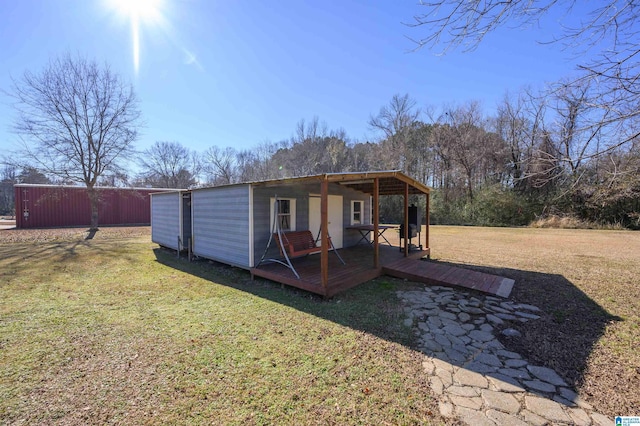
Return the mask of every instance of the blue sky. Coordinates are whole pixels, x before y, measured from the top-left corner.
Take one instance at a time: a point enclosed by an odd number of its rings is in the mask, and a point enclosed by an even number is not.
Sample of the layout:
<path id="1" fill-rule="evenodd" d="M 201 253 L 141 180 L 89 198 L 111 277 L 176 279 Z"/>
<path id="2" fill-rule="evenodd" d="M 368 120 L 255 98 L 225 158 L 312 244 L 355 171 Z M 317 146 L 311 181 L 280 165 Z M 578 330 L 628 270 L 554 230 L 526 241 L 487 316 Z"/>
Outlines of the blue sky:
<path id="1" fill-rule="evenodd" d="M 375 140 L 378 136 L 368 128 L 367 120 L 396 94 L 409 93 L 421 107 L 480 100 L 489 114 L 507 90 L 515 92 L 527 84 L 535 88 L 571 74 L 576 67 L 559 45 L 541 45 L 536 41 L 549 39 L 554 18 L 540 28 L 521 30 L 501 30 L 490 34 L 476 51 L 465 53 L 460 50 L 440 56 L 428 49 L 410 52 L 415 46 L 408 37 L 419 38 L 423 30 L 402 25 L 424 11 L 415 1 L 309 1 L 161 0 L 154 18 L 141 21 L 139 69 L 134 66 L 130 19 L 115 7 L 115 0 L 0 0 L 0 89 L 8 90 L 12 79 L 21 76 L 25 70 L 40 71 L 50 58 L 67 52 L 78 53 L 108 64 L 136 89 L 145 123 L 136 147 L 143 151 L 157 141 L 176 141 L 199 152 L 213 145 L 238 149 L 251 148 L 264 141 L 276 142 L 291 137 L 298 121 L 318 117 L 332 129 L 343 128 L 353 141 Z M 9 131 L 14 114 L 7 97 L 0 94 L 0 146 L 12 148 L 17 138 Z"/>

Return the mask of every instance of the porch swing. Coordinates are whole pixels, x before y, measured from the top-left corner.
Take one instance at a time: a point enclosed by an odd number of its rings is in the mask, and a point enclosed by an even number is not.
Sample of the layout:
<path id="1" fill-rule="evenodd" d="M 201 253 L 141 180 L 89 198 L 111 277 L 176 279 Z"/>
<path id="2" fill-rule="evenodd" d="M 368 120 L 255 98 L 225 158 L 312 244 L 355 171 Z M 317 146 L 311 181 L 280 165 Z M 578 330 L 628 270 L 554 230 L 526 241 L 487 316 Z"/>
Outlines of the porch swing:
<path id="1" fill-rule="evenodd" d="M 320 228 L 315 240 L 310 230 L 298 231 L 283 231 L 281 222 L 278 212 L 280 199 L 275 195 L 274 209 L 273 214 L 273 222 L 268 241 L 263 254 L 259 262 L 256 267 L 263 263 L 272 262 L 280 264 L 286 267 L 292 271 L 298 280 L 301 278 L 291 262 L 291 258 L 305 256 L 321 252 L 322 248 L 316 244 L 320 238 L 321 232 Z M 266 258 L 268 252 L 274 238 L 284 260 L 276 258 Z M 346 264 L 335 248 L 328 232 L 327 231 L 329 245 L 340 261 L 344 265 Z"/>

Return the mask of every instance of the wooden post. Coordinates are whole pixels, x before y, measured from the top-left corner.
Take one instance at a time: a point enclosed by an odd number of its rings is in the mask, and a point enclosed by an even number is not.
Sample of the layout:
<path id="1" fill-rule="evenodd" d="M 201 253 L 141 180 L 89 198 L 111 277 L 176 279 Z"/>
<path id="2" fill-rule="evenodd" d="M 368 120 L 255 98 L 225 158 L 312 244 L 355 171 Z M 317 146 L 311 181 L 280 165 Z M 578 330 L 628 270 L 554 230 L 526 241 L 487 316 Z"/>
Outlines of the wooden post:
<path id="1" fill-rule="evenodd" d="M 373 224 L 374 246 L 374 268 L 377 269 L 380 267 L 379 252 L 379 178 L 374 178 L 373 203 Z"/>
<path id="2" fill-rule="evenodd" d="M 324 292 L 324 296 L 328 296 L 328 259 L 329 255 L 328 253 L 329 245 L 328 240 L 329 236 L 328 227 L 328 180 L 325 175 L 321 183 L 321 282 Z"/>
<path id="3" fill-rule="evenodd" d="M 404 188 L 404 256 L 407 257 L 409 252 L 409 215 L 408 211 L 409 193 L 409 184 L 405 181 Z"/>
<path id="4" fill-rule="evenodd" d="M 426 201 L 425 222 L 425 248 L 429 250 L 429 240 L 430 208 L 430 193 L 426 193 Z"/>

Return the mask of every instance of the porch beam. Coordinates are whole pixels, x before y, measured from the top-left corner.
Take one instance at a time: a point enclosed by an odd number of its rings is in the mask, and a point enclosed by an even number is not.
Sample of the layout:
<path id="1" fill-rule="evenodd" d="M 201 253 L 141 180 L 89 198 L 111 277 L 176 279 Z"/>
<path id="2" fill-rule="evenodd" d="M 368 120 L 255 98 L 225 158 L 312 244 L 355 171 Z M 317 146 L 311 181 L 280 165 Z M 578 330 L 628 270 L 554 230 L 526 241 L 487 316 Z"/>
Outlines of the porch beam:
<path id="1" fill-rule="evenodd" d="M 427 192 L 425 195 L 426 199 L 425 223 L 425 248 L 429 249 L 429 244 L 430 212 L 430 193 Z"/>
<path id="2" fill-rule="evenodd" d="M 323 288 L 324 294 L 326 297 L 328 294 L 328 283 L 329 247 L 328 216 L 328 200 L 329 184 L 328 179 L 324 178 L 321 183 L 321 263 L 321 284 Z"/>
<path id="3" fill-rule="evenodd" d="M 374 188 L 373 193 L 373 221 L 374 251 L 374 268 L 376 269 L 380 268 L 379 249 L 379 178 L 375 177 L 373 184 Z"/>
<path id="4" fill-rule="evenodd" d="M 409 234 L 409 214 L 408 210 L 409 204 L 408 205 L 409 199 L 409 185 L 406 181 L 404 184 L 404 244 L 404 256 L 408 258 L 409 250 L 409 246 L 408 242 Z"/>

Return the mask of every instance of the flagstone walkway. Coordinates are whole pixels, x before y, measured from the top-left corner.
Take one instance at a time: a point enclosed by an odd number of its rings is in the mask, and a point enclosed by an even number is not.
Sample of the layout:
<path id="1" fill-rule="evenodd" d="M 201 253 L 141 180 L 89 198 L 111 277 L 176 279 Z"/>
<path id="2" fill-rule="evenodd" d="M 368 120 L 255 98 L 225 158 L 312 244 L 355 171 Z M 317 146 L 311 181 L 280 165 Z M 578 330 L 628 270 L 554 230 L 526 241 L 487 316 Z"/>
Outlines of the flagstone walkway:
<path id="1" fill-rule="evenodd" d="M 531 305 L 519 304 L 492 296 L 473 296 L 466 292 L 438 286 L 418 290 L 398 292 L 405 305 L 406 325 L 414 327 L 419 338 L 420 349 L 425 353 L 423 368 L 434 394 L 438 396 L 440 413 L 446 417 L 455 417 L 472 426 L 493 425 L 611 425 L 615 420 L 594 411 L 591 405 L 581 399 L 556 372 L 548 368 L 530 364 L 517 353 L 505 350 L 504 346 L 497 340 L 495 326 L 502 326 L 505 320 L 525 322 L 538 320 L 539 308 Z M 519 333 L 516 329 L 506 328 L 501 332 L 516 338 Z"/>

